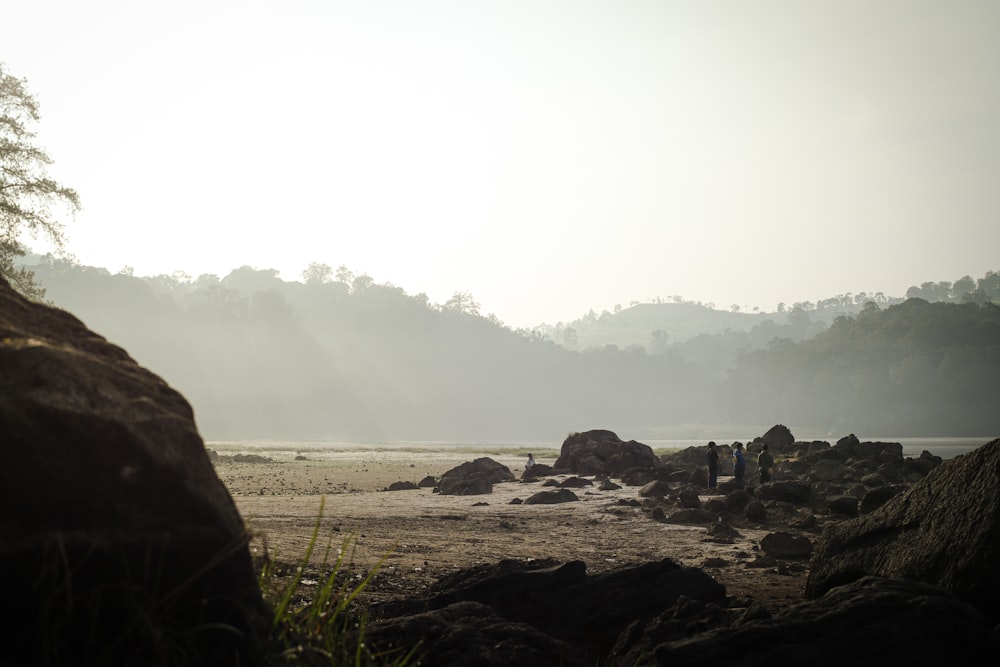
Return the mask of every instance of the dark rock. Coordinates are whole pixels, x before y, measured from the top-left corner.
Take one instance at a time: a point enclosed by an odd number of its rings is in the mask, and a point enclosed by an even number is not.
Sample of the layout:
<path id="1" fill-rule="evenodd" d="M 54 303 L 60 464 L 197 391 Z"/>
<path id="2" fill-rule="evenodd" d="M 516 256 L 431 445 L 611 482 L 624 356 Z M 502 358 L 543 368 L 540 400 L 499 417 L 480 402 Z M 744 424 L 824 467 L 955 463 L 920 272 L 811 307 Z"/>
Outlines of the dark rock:
<path id="1" fill-rule="evenodd" d="M 416 646 L 413 664 L 436 665 L 475 665 L 485 667 L 508 667 L 514 665 L 545 667 L 557 665 L 592 667 L 592 659 L 583 651 L 564 641 L 558 640 L 528 624 L 506 619 L 484 604 L 471 601 L 460 601 L 442 608 L 368 624 L 365 629 L 365 640 L 375 653 L 398 658 Z"/>
<path id="2" fill-rule="evenodd" d="M 757 487 L 755 491 L 756 497 L 762 500 L 774 500 L 798 504 L 804 504 L 810 501 L 812 494 L 812 487 L 808 482 L 795 480 L 796 481 L 777 481 Z"/>
<path id="3" fill-rule="evenodd" d="M 526 571 L 507 567 L 500 575 L 483 578 L 466 578 L 451 587 L 438 586 L 431 597 L 421 600 L 409 600 L 389 605 L 374 613 L 397 617 L 443 608 L 461 601 L 474 601 L 489 606 L 500 616 L 512 622 L 527 624 L 557 639 L 585 650 L 593 665 L 611 651 L 621 633 L 634 622 L 651 619 L 683 598 L 706 603 L 718 603 L 725 599 L 725 588 L 701 570 L 683 567 L 670 559 L 624 568 L 592 576 L 586 574 L 586 565 L 578 561 L 547 569 Z M 447 662 L 434 664 L 482 664 L 474 661 L 462 663 Z"/>
<path id="4" fill-rule="evenodd" d="M 794 437 L 791 432 L 786 426 L 779 424 L 769 429 L 765 434 L 758 439 L 754 439 L 754 443 L 767 444 L 772 452 L 784 452 L 785 449 L 793 445 L 795 441 Z"/>
<path id="5" fill-rule="evenodd" d="M 643 486 L 653 481 L 667 481 L 671 474 L 666 467 L 658 468 L 632 468 L 625 471 L 620 475 L 620 479 L 625 485 L 632 486 Z"/>
<path id="6" fill-rule="evenodd" d="M 737 489 L 727 494 L 724 499 L 723 502 L 727 510 L 736 513 L 741 512 L 747 505 L 751 497 L 748 492 L 742 489 Z"/>
<path id="7" fill-rule="evenodd" d="M 832 513 L 840 516 L 849 517 L 854 517 L 858 515 L 859 507 L 858 499 L 850 495 L 836 495 L 827 497 L 826 501 L 829 508 Z"/>
<path id="8" fill-rule="evenodd" d="M 469 462 L 465 462 L 443 474 L 438 485 L 440 495 L 475 495 L 492 493 L 492 484 L 508 481 L 514 481 L 515 477 L 507 467 L 487 457 L 481 457 Z"/>
<path id="9" fill-rule="evenodd" d="M 638 495 L 643 498 L 658 497 L 662 497 L 670 495 L 671 491 L 668 484 L 666 482 L 659 480 L 655 480 L 646 484 L 638 491 Z"/>
<path id="10" fill-rule="evenodd" d="M 678 494 L 678 499 L 682 508 L 697 508 L 701 507 L 702 503 L 700 499 L 700 490 L 694 487 L 689 486 L 683 488 Z"/>
<path id="11" fill-rule="evenodd" d="M 973 451 L 942 463 L 907 491 L 895 496 L 878 509 L 853 520 L 829 526 L 824 532 L 811 562 L 806 594 L 811 598 L 818 597 L 833 587 L 849 582 L 866 574 L 920 581 L 942 588 L 973 604 L 992 622 L 1000 621 L 1000 608 L 995 604 L 1000 591 L 1000 440 L 996 439 Z"/>
<path id="12" fill-rule="evenodd" d="M 301 454 L 295 456 L 294 460 L 299 461 L 304 461 L 308 460 L 306 456 Z"/>
<path id="13" fill-rule="evenodd" d="M 418 487 L 423 488 L 433 488 L 438 485 L 438 481 L 432 476 L 426 476 L 418 483 Z"/>
<path id="14" fill-rule="evenodd" d="M 741 666 L 809 665 L 819 667 L 956 664 L 981 662 L 996 649 L 996 642 L 977 610 L 942 590 L 915 582 L 868 577 L 832 589 L 823 597 L 794 606 L 773 617 L 727 624 L 721 615 L 714 624 L 707 622 L 705 631 L 693 635 L 673 627 L 662 628 L 650 622 L 640 631 L 633 632 L 633 645 L 604 663 L 612 667 L 650 667 L 668 664 L 672 667 Z"/>
<path id="15" fill-rule="evenodd" d="M 536 481 L 541 478 L 555 474 L 551 465 L 537 463 L 532 466 L 524 470 L 521 477 L 521 481 Z"/>
<path id="16" fill-rule="evenodd" d="M 669 523 L 684 524 L 692 524 L 697 525 L 714 523 L 718 521 L 718 516 L 717 512 L 707 509 L 682 509 L 675 512 L 668 517 Z"/>
<path id="17" fill-rule="evenodd" d="M 620 636 L 607 660 L 602 664 L 612 666 L 661 665 L 654 660 L 660 644 L 675 641 L 680 641 L 715 628 L 728 626 L 731 622 L 728 611 L 719 605 L 681 598 L 676 604 L 670 607 L 650 621 L 636 621 Z"/>
<path id="18" fill-rule="evenodd" d="M 706 541 L 730 544 L 734 543 L 736 539 L 742 537 L 735 527 L 728 523 L 724 522 L 716 522 L 709 526 L 706 532 L 707 536 Z"/>
<path id="19" fill-rule="evenodd" d="M 649 446 L 635 441 L 623 442 L 615 433 L 605 430 L 593 430 L 582 433 L 570 434 L 562 444 L 560 454 L 553 466 L 557 473 L 565 472 L 580 475 L 598 475 L 620 478 L 625 471 L 636 468 L 664 468 L 662 463 Z"/>
<path id="20" fill-rule="evenodd" d="M 409 481 L 397 481 L 390 484 L 386 489 L 386 491 L 394 491 L 411 490 L 415 490 L 419 488 L 417 484 Z"/>
<path id="21" fill-rule="evenodd" d="M 575 476 L 572 476 L 559 483 L 559 488 L 582 488 L 590 486 L 593 486 L 593 482 L 587 479 Z"/>
<path id="22" fill-rule="evenodd" d="M 885 504 L 888 500 L 910 488 L 908 484 L 893 484 L 871 489 L 861 498 L 859 509 L 862 514 L 867 514 L 872 512 Z"/>
<path id="23" fill-rule="evenodd" d="M 524 501 L 525 504 L 555 504 L 567 502 L 579 501 L 579 498 L 573 492 L 568 489 L 560 489 L 555 491 L 544 491 L 534 494 Z"/>
<path id="24" fill-rule="evenodd" d="M 24 300 L 0 277 L 0 519 L 0 568 L 9 576 L 4 592 L 13 605 L 4 622 L 4 664 L 141 664 L 154 656 L 177 654 L 202 664 L 234 665 L 259 664 L 259 645 L 271 623 L 251 564 L 246 527 L 228 491 L 216 475 L 187 401 L 164 381 L 135 362 L 124 350 L 91 331 L 68 312 Z"/>
<path id="25" fill-rule="evenodd" d="M 609 479 L 604 479 L 598 488 L 602 491 L 609 491 L 621 489 L 622 487 Z"/>
<path id="26" fill-rule="evenodd" d="M 753 497 L 747 504 L 744 512 L 746 517 L 751 520 L 758 521 L 764 521 L 767 517 L 767 513 L 765 505 L 759 500 Z"/>
<path id="27" fill-rule="evenodd" d="M 809 557 L 813 552 L 813 544 L 809 539 L 801 535 L 785 532 L 776 532 L 766 535 L 761 541 L 760 546 L 764 552 L 776 558 L 789 558 L 793 559 Z"/>

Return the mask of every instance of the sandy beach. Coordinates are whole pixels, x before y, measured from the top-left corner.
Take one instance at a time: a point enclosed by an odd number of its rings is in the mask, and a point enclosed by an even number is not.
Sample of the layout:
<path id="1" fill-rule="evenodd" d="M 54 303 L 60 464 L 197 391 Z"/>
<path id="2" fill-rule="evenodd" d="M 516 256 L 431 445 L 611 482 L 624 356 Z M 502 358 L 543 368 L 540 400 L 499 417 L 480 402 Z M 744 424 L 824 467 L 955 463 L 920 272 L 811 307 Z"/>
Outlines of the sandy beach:
<path id="1" fill-rule="evenodd" d="M 504 559 L 584 561 L 592 574 L 628 565 L 670 558 L 685 565 L 703 568 L 727 587 L 729 595 L 764 602 L 772 611 L 801 600 L 807 572 L 804 563 L 780 563 L 756 567 L 760 539 L 780 525 L 740 525 L 734 543 L 710 542 L 706 526 L 678 525 L 655 520 L 640 505 L 637 486 L 601 492 L 596 485 L 574 490 L 580 501 L 552 505 L 516 504 L 548 488 L 541 482 L 496 484 L 491 494 L 472 496 L 443 496 L 428 488 L 397 491 L 384 490 L 395 481 L 419 482 L 427 476 L 435 477 L 464 462 L 484 455 L 507 466 L 519 479 L 526 455 L 515 448 L 488 453 L 448 448 L 434 450 L 393 448 L 362 450 L 299 447 L 249 448 L 242 450 L 270 461 L 236 462 L 228 458 L 237 452 L 215 445 L 220 457 L 215 469 L 233 497 L 253 536 L 252 549 L 281 563 L 300 564 L 319 521 L 318 541 L 311 560 L 317 579 L 343 547 L 346 567 L 359 578 L 382 561 L 375 580 L 365 591 L 374 600 L 418 595 L 440 578 L 461 569 Z M 534 451 L 538 463 L 554 463 L 558 449 Z"/>

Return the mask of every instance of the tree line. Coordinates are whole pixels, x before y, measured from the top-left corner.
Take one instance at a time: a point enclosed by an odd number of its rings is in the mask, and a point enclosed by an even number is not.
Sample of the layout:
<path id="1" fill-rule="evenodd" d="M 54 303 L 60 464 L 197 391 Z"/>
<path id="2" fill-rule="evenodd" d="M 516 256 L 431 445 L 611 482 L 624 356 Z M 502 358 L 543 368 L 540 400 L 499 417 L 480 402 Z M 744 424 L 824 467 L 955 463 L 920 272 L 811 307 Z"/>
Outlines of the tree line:
<path id="1" fill-rule="evenodd" d="M 572 351 L 533 331 L 512 330 L 491 316 L 483 316 L 471 295 L 459 292 L 441 305 L 370 277 L 314 264 L 300 282 L 280 280 L 276 271 L 242 267 L 223 277 L 156 276 L 147 279 L 50 258 L 30 267 L 55 304 L 72 312 L 181 391 L 191 402 L 206 438 L 414 440 L 560 440 L 570 431 L 605 427 L 642 438 L 708 432 L 712 429 L 765 429 L 775 423 L 794 423 L 799 430 L 866 432 L 888 435 L 979 435 L 1000 430 L 1000 421 L 993 408 L 1000 396 L 992 381 L 1000 370 L 1000 318 L 993 303 L 934 303 L 914 298 L 883 308 L 871 301 L 855 315 L 839 315 L 828 328 L 814 328 L 811 320 L 761 321 L 749 330 L 699 335 L 659 350 L 611 345 Z"/>

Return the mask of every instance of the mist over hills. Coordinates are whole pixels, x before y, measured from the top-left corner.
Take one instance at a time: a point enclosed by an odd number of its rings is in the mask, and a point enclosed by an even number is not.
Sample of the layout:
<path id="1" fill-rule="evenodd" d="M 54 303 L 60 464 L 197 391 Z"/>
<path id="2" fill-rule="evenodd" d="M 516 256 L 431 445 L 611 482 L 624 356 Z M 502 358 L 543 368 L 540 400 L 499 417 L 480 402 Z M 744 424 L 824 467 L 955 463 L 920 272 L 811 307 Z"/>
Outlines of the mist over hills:
<path id="1" fill-rule="evenodd" d="M 192 404 L 205 439 L 559 441 L 570 431 L 607 427 L 631 438 L 727 436 L 746 438 L 781 422 L 802 433 L 841 435 L 860 431 L 868 436 L 981 435 L 1000 432 L 995 378 L 1000 368 L 999 276 L 991 271 L 980 280 L 912 287 L 907 298 L 846 294 L 814 303 L 794 304 L 775 313 L 724 311 L 678 298 L 585 315 L 573 322 L 512 331 L 493 316 L 483 316 L 471 295 L 457 293 L 443 305 L 365 276 L 314 265 L 301 282 L 280 280 L 275 271 L 240 267 L 223 278 L 170 276 L 141 278 L 65 261 L 39 258 L 31 267 L 54 305 L 68 310 L 181 391 Z M 930 287 L 941 301 L 932 302 L 920 296 Z"/>

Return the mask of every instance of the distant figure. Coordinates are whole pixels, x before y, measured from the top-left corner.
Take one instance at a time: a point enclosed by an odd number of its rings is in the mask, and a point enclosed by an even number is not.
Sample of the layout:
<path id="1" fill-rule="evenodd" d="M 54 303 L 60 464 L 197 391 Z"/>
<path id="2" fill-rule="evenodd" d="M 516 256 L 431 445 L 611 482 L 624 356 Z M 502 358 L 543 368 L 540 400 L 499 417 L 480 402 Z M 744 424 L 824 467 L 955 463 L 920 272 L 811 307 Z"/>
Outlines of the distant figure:
<path id="1" fill-rule="evenodd" d="M 527 461 L 525 465 L 525 469 L 526 471 L 533 467 L 536 463 L 533 457 L 533 453 L 528 453 L 527 457 Z"/>
<path id="2" fill-rule="evenodd" d="M 708 465 L 708 490 L 715 490 L 717 485 L 719 458 L 716 448 L 716 444 L 713 440 L 708 443 L 707 461 Z"/>
<path id="3" fill-rule="evenodd" d="M 737 441 L 733 452 L 734 464 L 734 482 L 739 485 L 744 484 L 744 477 L 746 469 L 746 463 L 743 452 L 743 444 Z"/>
<path id="4" fill-rule="evenodd" d="M 759 468 L 760 480 L 761 484 L 772 482 L 772 476 L 771 471 L 774 466 L 774 459 L 770 452 L 767 444 L 762 444 L 762 450 L 758 456 L 757 463 Z"/>

